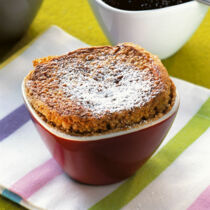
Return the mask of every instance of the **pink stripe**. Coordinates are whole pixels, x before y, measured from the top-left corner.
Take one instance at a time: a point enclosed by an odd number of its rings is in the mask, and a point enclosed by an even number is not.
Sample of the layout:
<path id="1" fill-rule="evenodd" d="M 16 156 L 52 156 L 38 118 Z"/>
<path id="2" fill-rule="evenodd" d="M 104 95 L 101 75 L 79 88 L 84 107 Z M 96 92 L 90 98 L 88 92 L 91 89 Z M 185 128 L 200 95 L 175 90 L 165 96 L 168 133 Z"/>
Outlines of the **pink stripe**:
<path id="1" fill-rule="evenodd" d="M 202 194 L 201 192 L 201 194 L 195 201 L 188 209 L 189 210 L 209 210 L 210 208 L 210 186 L 208 187 L 207 188 Z"/>
<path id="2" fill-rule="evenodd" d="M 11 186 L 10 190 L 15 193 L 19 195 L 24 199 L 26 199 L 41 188 L 51 180 L 63 172 L 62 171 L 61 169 L 55 161 L 54 159 L 49 159 L 49 160 L 45 162 L 45 163 L 34 169 L 19 180 Z"/>

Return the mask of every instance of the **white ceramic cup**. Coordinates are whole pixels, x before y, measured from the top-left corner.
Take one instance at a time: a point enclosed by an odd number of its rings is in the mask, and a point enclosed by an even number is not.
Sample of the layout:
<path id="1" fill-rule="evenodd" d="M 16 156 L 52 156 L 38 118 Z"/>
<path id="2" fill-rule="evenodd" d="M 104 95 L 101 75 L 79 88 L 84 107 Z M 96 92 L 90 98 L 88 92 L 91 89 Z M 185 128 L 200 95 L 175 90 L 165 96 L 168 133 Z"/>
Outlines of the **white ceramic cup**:
<path id="1" fill-rule="evenodd" d="M 123 10 L 112 7 L 100 0 L 89 0 L 89 3 L 98 21 L 111 44 L 115 45 L 122 42 L 132 42 L 140 45 L 150 52 L 159 56 L 159 58 L 164 59 L 172 55 L 178 51 L 192 35 L 200 24 L 204 17 L 209 7 L 196 1 L 192 1 L 177 5 L 159 9 L 135 11 L 131 11 Z"/>

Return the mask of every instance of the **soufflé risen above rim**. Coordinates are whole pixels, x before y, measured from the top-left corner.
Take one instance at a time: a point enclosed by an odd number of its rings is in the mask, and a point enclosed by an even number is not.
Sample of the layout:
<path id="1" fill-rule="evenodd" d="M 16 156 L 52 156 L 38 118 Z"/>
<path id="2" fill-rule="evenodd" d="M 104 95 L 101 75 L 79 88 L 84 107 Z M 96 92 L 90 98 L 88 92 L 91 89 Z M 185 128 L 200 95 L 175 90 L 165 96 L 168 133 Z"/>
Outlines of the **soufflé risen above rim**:
<path id="1" fill-rule="evenodd" d="M 27 99 L 35 111 L 49 124 L 68 134 L 75 135 L 93 135 L 122 130 L 141 125 L 148 122 L 158 119 L 171 110 L 174 104 L 176 93 L 175 87 L 168 74 L 167 71 L 159 59 L 139 46 L 129 43 L 123 43 L 113 47 L 109 46 L 82 48 L 60 56 L 54 56 L 38 59 L 33 62 L 34 68 L 27 76 L 24 81 L 25 90 Z"/>

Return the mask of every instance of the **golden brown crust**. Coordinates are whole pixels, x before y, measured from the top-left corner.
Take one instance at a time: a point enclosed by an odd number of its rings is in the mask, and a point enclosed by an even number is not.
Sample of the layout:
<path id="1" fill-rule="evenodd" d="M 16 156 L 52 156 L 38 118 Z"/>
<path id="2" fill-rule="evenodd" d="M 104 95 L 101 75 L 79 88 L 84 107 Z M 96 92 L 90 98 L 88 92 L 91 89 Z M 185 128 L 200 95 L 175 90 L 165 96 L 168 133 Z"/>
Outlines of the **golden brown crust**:
<path id="1" fill-rule="evenodd" d="M 152 55 L 139 46 L 129 43 L 123 43 L 114 47 L 106 46 L 86 48 L 79 49 L 62 56 L 53 56 L 35 60 L 34 65 L 35 69 L 29 73 L 25 80 L 25 85 L 27 97 L 34 109 L 39 113 L 49 122 L 60 129 L 72 134 L 90 134 L 104 132 L 108 130 L 119 129 L 123 129 L 146 120 L 153 119 L 162 115 L 170 110 L 173 105 L 175 97 L 175 87 L 162 63 L 157 57 Z"/>

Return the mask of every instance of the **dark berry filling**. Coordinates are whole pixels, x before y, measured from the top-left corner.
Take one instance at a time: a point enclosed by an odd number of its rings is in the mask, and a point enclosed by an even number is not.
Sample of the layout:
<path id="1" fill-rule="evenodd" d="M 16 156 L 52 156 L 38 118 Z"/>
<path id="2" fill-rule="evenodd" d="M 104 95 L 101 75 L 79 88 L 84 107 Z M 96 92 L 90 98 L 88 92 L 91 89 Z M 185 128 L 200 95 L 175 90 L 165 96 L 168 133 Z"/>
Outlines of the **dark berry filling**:
<path id="1" fill-rule="evenodd" d="M 102 0 L 109 5 L 114 7 L 117 8 L 125 10 L 146 10 L 153 9 L 162 8 L 179 4 L 184 3 L 191 1 L 192 0 Z"/>

